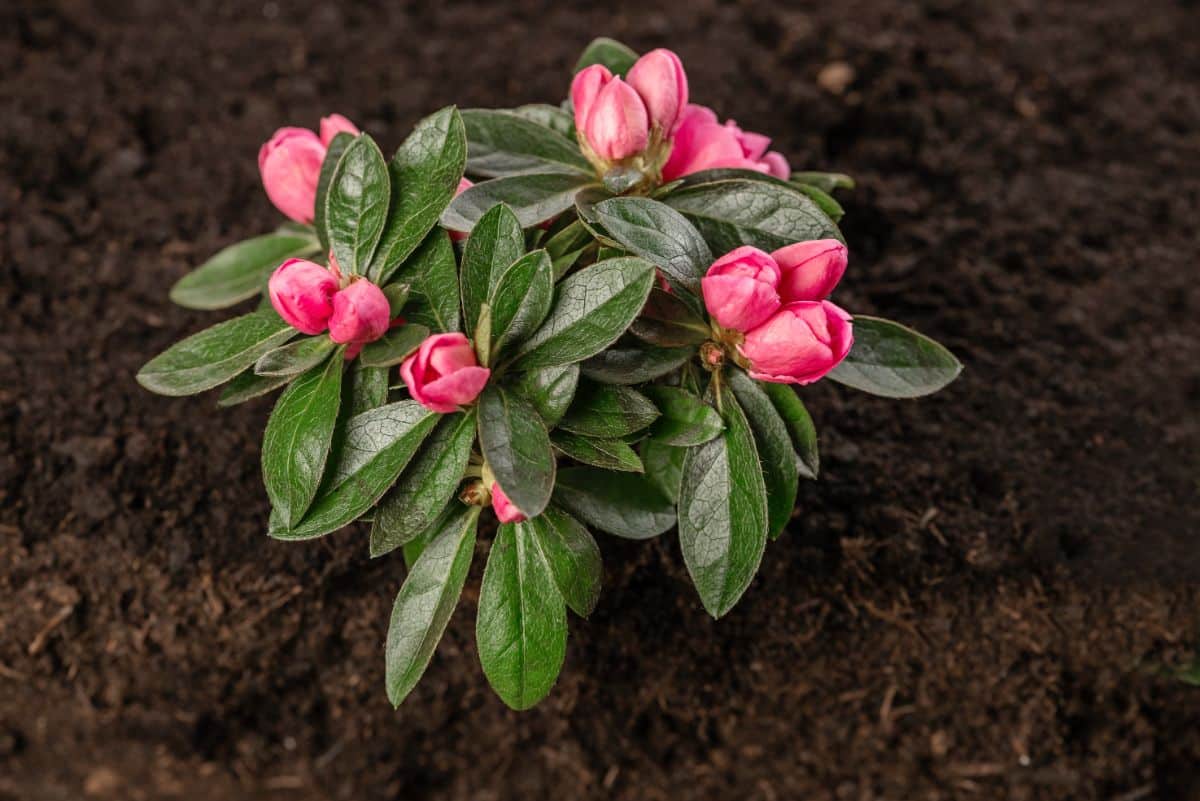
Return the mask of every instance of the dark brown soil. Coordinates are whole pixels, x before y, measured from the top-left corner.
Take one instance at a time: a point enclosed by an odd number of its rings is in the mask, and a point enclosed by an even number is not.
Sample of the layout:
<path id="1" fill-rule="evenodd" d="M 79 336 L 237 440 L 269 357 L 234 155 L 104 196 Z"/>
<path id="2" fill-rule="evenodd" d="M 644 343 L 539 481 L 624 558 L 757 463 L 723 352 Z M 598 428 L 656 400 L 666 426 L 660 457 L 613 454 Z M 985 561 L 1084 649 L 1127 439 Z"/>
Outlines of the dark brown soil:
<path id="1" fill-rule="evenodd" d="M 1200 634 L 1200 266 L 1200 14 L 1192 2 L 989 3 L 840 0 L 788 11 L 771 1 L 609 4 L 342 4 L 7 0 L 0 16 L 0 799 L 670 799 L 1200 799 L 1200 691 L 1169 674 L 1192 661 Z M 276 128 L 341 110 L 393 148 L 418 118 L 442 105 L 505 106 L 562 96 L 576 52 L 598 32 L 682 53 L 697 98 L 774 137 L 798 167 L 849 171 L 861 184 L 845 197 L 852 265 L 839 302 L 909 322 L 954 347 L 968 367 L 953 388 L 926 401 L 888 402 L 821 385 L 807 394 L 822 435 L 824 477 L 803 487 L 798 513 L 739 607 L 718 624 L 703 614 L 671 536 L 650 544 L 604 539 L 606 591 L 591 621 L 573 621 L 564 677 L 545 704 L 518 715 L 489 693 L 472 638 L 480 562 L 425 681 L 396 713 L 382 691 L 382 643 L 402 560 L 368 560 L 361 529 L 302 545 L 269 541 L 257 453 L 269 401 L 217 413 L 212 396 L 173 401 L 143 393 L 131 376 L 151 354 L 216 318 L 171 308 L 165 293 L 175 278 L 219 247 L 278 223 L 256 180 L 256 146 Z M 842 94 L 819 88 L 817 75 L 835 61 L 854 70 Z"/>

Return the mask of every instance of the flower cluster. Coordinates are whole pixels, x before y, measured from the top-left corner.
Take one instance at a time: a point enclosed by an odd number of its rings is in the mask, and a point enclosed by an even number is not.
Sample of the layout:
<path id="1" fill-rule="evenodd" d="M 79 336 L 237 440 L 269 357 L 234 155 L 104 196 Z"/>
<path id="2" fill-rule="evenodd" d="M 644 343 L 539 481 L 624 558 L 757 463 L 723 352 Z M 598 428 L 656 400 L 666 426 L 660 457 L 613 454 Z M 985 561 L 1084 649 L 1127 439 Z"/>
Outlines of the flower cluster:
<path id="1" fill-rule="evenodd" d="M 267 197 L 289 221 L 277 230 L 230 246 L 175 283 L 170 297 L 185 308 L 222 309 L 258 299 L 257 306 L 180 341 L 147 363 L 137 376 L 144 387 L 165 395 L 189 395 L 222 386 L 221 406 L 241 403 L 280 389 L 263 436 L 262 475 L 271 506 L 269 536 L 289 541 L 322 537 L 358 521 L 368 522 L 371 556 L 400 551 L 410 570 L 395 599 L 386 652 L 388 698 L 400 704 L 424 672 L 469 573 L 483 509 L 496 519 L 478 595 L 477 647 L 484 674 L 505 703 L 524 709 L 550 693 L 566 652 L 566 610 L 585 617 L 596 606 L 603 574 L 597 533 L 639 540 L 674 532 L 701 606 L 716 618 L 726 614 L 749 587 L 768 546 L 792 520 L 799 480 L 820 472 L 815 428 L 802 399 L 805 386 L 822 379 L 885 397 L 918 397 L 946 386 L 962 367 L 944 347 L 895 322 L 845 311 L 829 299 L 846 274 L 849 253 L 838 225 L 844 210 L 833 194 L 854 184 L 838 173 L 794 172 L 769 141 L 695 102 L 682 60 L 666 48 L 640 56 L 617 42 L 599 38 L 585 51 L 563 104 L 533 104 L 513 109 L 443 109 L 422 120 L 388 163 L 375 139 L 339 114 L 322 119 L 318 131 L 283 127 L 259 150 L 259 168 Z"/>

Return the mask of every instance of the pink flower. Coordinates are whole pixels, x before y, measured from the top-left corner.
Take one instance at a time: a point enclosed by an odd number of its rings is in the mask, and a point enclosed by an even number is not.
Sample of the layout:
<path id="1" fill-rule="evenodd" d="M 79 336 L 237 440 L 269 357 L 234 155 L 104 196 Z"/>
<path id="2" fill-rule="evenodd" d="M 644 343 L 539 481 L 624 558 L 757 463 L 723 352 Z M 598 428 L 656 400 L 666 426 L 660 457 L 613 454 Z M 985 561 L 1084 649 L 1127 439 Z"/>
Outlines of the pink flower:
<path id="1" fill-rule="evenodd" d="M 801 301 L 787 304 L 763 324 L 747 333 L 738 351 L 750 364 L 750 375 L 759 380 L 778 383 L 809 384 L 825 376 L 845 358 L 853 342 L 851 315 L 829 301 Z"/>
<path id="2" fill-rule="evenodd" d="M 475 184 L 465 177 L 461 178 L 455 193 L 456 197 Z M 449 234 L 452 240 L 457 241 L 465 240 L 469 235 L 465 232 L 450 230 Z"/>
<path id="3" fill-rule="evenodd" d="M 275 270 L 268 282 L 268 292 L 273 308 L 290 325 L 308 335 L 314 335 L 324 331 L 334 310 L 334 297 L 338 290 L 338 281 L 327 268 L 307 260 L 294 258 L 286 261 Z"/>
<path id="4" fill-rule="evenodd" d="M 493 482 L 491 487 L 492 503 L 493 509 L 500 523 L 517 523 L 525 521 L 526 517 L 509 499 L 497 483 Z"/>
<path id="5" fill-rule="evenodd" d="M 779 294 L 783 303 L 802 301 L 818 301 L 827 298 L 842 278 L 847 266 L 847 247 L 836 239 L 822 239 L 795 243 L 776 250 L 771 255 L 780 268 L 782 276 L 779 286 Z"/>
<path id="6" fill-rule="evenodd" d="M 314 218 L 316 192 L 322 164 L 330 141 L 340 130 L 358 135 L 358 129 L 342 115 L 332 115 L 321 120 L 321 137 L 311 130 L 295 127 L 280 128 L 260 149 L 258 159 L 261 178 L 269 199 L 285 216 L 304 224 L 311 224 Z"/>
<path id="7" fill-rule="evenodd" d="M 778 291 L 781 274 L 779 267 L 771 256 L 759 249 L 749 246 L 742 246 L 724 255 L 713 263 L 701 283 L 702 293 L 709 313 L 721 327 L 744 332 L 760 325 L 780 308 L 781 302 Z"/>
<path id="8" fill-rule="evenodd" d="M 490 375 L 490 369 L 479 366 L 471 343 L 463 333 L 446 333 L 429 336 L 415 352 L 402 363 L 400 373 L 413 398 L 434 412 L 449 413 L 475 400 L 486 384 Z"/>
<path id="9" fill-rule="evenodd" d="M 760 134 L 743 131 L 731 120 L 722 125 L 713 110 L 703 106 L 691 104 L 684 110 L 678 124 L 671 153 L 663 169 L 663 180 L 670 181 L 703 170 L 722 168 L 743 169 L 765 173 L 781 179 L 787 179 L 791 173 L 786 158 L 776 152 L 766 152 L 771 139 Z"/>
<path id="10" fill-rule="evenodd" d="M 330 337 L 335 343 L 360 345 L 377 340 L 387 331 L 390 323 L 390 308 L 387 298 L 378 286 L 364 279 L 356 279 L 334 295 L 332 301 L 332 313 L 328 320 Z"/>
<path id="11" fill-rule="evenodd" d="M 593 65 L 579 72 L 573 81 L 571 90 L 577 133 L 593 154 L 604 162 L 619 162 L 645 151 L 651 140 L 651 129 L 658 129 L 660 139 L 669 139 L 678 124 L 681 111 L 687 104 L 688 90 L 686 75 L 678 56 L 668 50 L 658 49 L 641 57 L 629 71 L 627 80 L 615 76 L 603 65 Z"/>

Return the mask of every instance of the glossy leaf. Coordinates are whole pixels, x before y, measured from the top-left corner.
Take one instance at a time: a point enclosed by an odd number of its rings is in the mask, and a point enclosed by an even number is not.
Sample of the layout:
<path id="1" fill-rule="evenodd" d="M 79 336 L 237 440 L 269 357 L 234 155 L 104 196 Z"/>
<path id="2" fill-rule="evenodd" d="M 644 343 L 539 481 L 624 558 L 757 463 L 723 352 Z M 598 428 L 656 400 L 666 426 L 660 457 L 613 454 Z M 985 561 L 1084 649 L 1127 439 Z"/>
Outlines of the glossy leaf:
<path id="1" fill-rule="evenodd" d="M 407 322 L 424 325 L 437 332 L 453 332 L 459 329 L 460 313 L 458 267 L 453 246 L 447 233 L 440 229 L 433 229 L 421 244 L 393 275 L 393 280 L 407 283 L 410 287 L 410 298 L 405 307 L 403 316 Z"/>
<path id="2" fill-rule="evenodd" d="M 570 269 L 593 242 L 591 234 L 581 221 L 575 219 L 560 230 L 552 234 L 545 242 L 545 248 L 552 259 L 554 279 L 558 280 Z"/>
<path id="3" fill-rule="evenodd" d="M 522 257 L 508 267 L 495 281 L 488 300 L 490 312 L 490 352 L 493 358 L 510 347 L 521 343 L 542 323 L 550 309 L 554 292 L 554 285 L 551 260 L 545 250 L 537 250 Z"/>
<path id="4" fill-rule="evenodd" d="M 317 335 L 288 343 L 265 353 L 255 363 L 254 370 L 258 375 L 283 377 L 299 375 L 320 364 L 336 349 L 337 345 L 327 335 Z"/>
<path id="5" fill-rule="evenodd" d="M 655 277 L 654 267 L 640 258 L 622 258 L 598 262 L 569 276 L 557 285 L 552 309 L 540 328 L 520 346 L 518 364 L 521 369 L 567 364 L 589 358 L 613 343 L 635 318 L 644 304 Z"/>
<path id="6" fill-rule="evenodd" d="M 498 386 L 488 386 L 480 396 L 478 407 L 478 427 L 480 444 L 483 454 L 497 481 L 508 497 L 527 517 L 536 517 L 548 504 L 554 485 L 556 465 L 546 427 L 533 407 L 518 395 Z"/>
<path id="7" fill-rule="evenodd" d="M 854 342 L 847 358 L 827 376 L 838 382 L 871 394 L 894 398 L 915 398 L 938 391 L 954 380 L 962 370 L 962 365 L 945 347 L 918 332 L 892 321 L 866 316 L 855 316 L 853 323 Z"/>
<path id="8" fill-rule="evenodd" d="M 793 172 L 789 178 L 793 182 L 813 186 L 830 194 L 837 189 L 854 189 L 855 181 L 850 176 L 840 173 L 818 172 Z"/>
<path id="9" fill-rule="evenodd" d="M 576 193 L 584 187 L 595 182 L 595 176 L 546 173 L 507 176 L 477 183 L 456 197 L 442 215 L 441 222 L 444 227 L 455 231 L 470 232 L 486 211 L 498 203 L 504 203 L 511 207 L 523 228 L 532 227 L 552 218 L 573 206 Z"/>
<path id="10" fill-rule="evenodd" d="M 326 201 L 325 219 L 328 227 L 331 248 L 343 273 L 355 275 L 366 275 L 388 218 L 390 198 L 390 182 L 387 165 L 375 141 L 364 133 L 348 145 L 331 178 Z"/>
<path id="11" fill-rule="evenodd" d="M 274 233 L 248 239 L 225 248 L 179 280 L 170 291 L 170 298 L 174 303 L 187 308 L 209 310 L 225 308 L 258 295 L 263 289 L 272 272 L 286 259 L 315 256 L 320 253 L 319 243 L 309 234 Z"/>
<path id="12" fill-rule="evenodd" d="M 664 444 L 684 447 L 700 445 L 720 435 L 724 427 L 721 416 L 715 409 L 687 390 L 669 386 L 657 385 L 645 387 L 645 394 L 657 407 L 661 414 L 649 431 L 649 437 Z"/>
<path id="13" fill-rule="evenodd" d="M 389 367 L 399 364 L 419 347 L 422 341 L 430 335 L 429 329 L 423 325 L 410 324 L 390 329 L 382 338 L 364 346 L 358 358 L 365 367 Z"/>
<path id="14" fill-rule="evenodd" d="M 343 404 L 349 404 L 349 416 L 354 416 L 366 411 L 380 407 L 388 402 L 388 368 L 365 366 L 359 358 L 353 361 L 350 369 L 344 380 L 343 399 Z"/>
<path id="15" fill-rule="evenodd" d="M 357 137 L 353 134 L 343 131 L 336 134 L 329 144 L 320 170 L 314 207 L 314 227 L 319 239 L 321 254 L 327 254 L 330 249 L 330 241 L 327 220 L 326 221 L 328 191 L 337 167 L 347 148 Z"/>
<path id="16" fill-rule="evenodd" d="M 696 354 L 695 347 L 669 348 L 646 347 L 614 348 L 606 350 L 594 357 L 583 362 L 581 366 L 583 375 L 595 381 L 611 384 L 633 385 L 659 378 L 677 369 Z"/>
<path id="17" fill-rule="evenodd" d="M 590 532 L 578 521 L 565 512 L 551 506 L 541 515 L 529 523 L 556 585 L 569 608 L 582 617 L 587 617 L 594 609 L 600 593 L 603 571 L 600 550 Z"/>
<path id="18" fill-rule="evenodd" d="M 591 467 L 574 467 L 560 470 L 554 490 L 555 503 L 594 528 L 625 538 L 638 540 L 652 538 L 670 529 L 676 523 L 675 506 L 643 475 L 626 472 L 614 472 Z"/>
<path id="19" fill-rule="evenodd" d="M 630 333 L 647 342 L 662 347 L 675 347 L 699 345 L 713 336 L 710 326 L 696 310 L 678 296 L 656 287 L 652 289 L 648 299 L 640 314 L 630 326 Z"/>
<path id="20" fill-rule="evenodd" d="M 569 364 L 535 369 L 520 373 L 512 387 L 514 391 L 532 404 L 548 428 L 555 426 L 565 413 L 575 395 L 580 373 L 579 364 Z"/>
<path id="21" fill-rule="evenodd" d="M 493 287 L 504 272 L 525 253 L 524 235 L 520 222 L 508 206 L 502 203 L 494 206 L 483 215 L 467 240 L 463 250 L 461 273 L 461 287 L 462 303 L 467 331 L 474 331 L 479 321 L 480 308 L 487 302 Z"/>
<path id="22" fill-rule="evenodd" d="M 534 122 L 557 133 L 575 143 L 574 119 L 572 115 L 560 107 L 542 103 L 532 103 L 511 109 L 511 113 L 530 121 Z"/>
<path id="23" fill-rule="evenodd" d="M 266 394 L 290 382 L 294 376 L 258 376 L 252 368 L 242 372 L 225 385 L 216 405 L 222 408 L 231 407 Z"/>
<path id="24" fill-rule="evenodd" d="M 760 384 L 738 369 L 730 369 L 726 374 L 731 389 L 745 415 L 753 436 L 767 494 L 768 535 L 772 540 L 780 535 L 790 519 L 796 503 L 799 476 L 798 461 L 786 424 Z"/>
<path id="25" fill-rule="evenodd" d="M 253 364 L 264 354 L 283 344 L 298 333 L 269 308 L 225 321 L 191 336 L 175 344 L 143 366 L 137 375 L 137 381 L 145 388 L 160 395 L 179 396 L 199 393 L 228 381 Z"/>
<path id="26" fill-rule="evenodd" d="M 713 255 L 701 234 L 681 213 L 663 203 L 644 197 L 617 197 L 597 203 L 594 207 L 595 218 L 609 236 L 626 250 L 649 261 L 661 270 L 673 288 L 689 294 L 694 298 L 700 295 L 700 282 L 714 261 Z"/>
<path id="27" fill-rule="evenodd" d="M 388 167 L 392 191 L 388 219 L 380 242 L 377 255 L 371 266 L 370 278 L 382 286 L 425 241 L 445 208 L 454 196 L 464 172 L 467 152 L 465 130 L 460 114 L 453 106 L 444 108 L 420 121 L 394 155 Z"/>
<path id="28" fill-rule="evenodd" d="M 647 480 L 665 497 L 673 504 L 677 503 L 680 492 L 683 465 L 688 449 L 669 445 L 647 438 L 640 445 L 640 454 Z"/>
<path id="29" fill-rule="evenodd" d="M 798 460 L 798 474 L 804 478 L 816 479 L 819 472 L 819 455 L 817 433 L 811 417 L 801 400 L 791 386 L 775 383 L 763 382 L 758 385 L 767 394 L 786 426 Z"/>
<path id="30" fill-rule="evenodd" d="M 403 310 L 408 300 L 411 288 L 407 283 L 393 283 L 381 288 L 389 304 L 389 317 L 394 320 Z"/>
<path id="31" fill-rule="evenodd" d="M 566 606 L 529 523 L 501 525 L 493 542 L 481 584 L 476 631 L 477 648 L 484 673 L 493 689 L 506 704 L 517 710 L 530 708 L 548 694 L 560 672 L 566 648 Z"/>
<path id="32" fill-rule="evenodd" d="M 557 430 L 551 433 L 552 444 L 559 452 L 581 463 L 614 471 L 643 472 L 643 465 L 636 452 L 626 443 L 619 439 L 587 437 L 562 430 Z"/>
<path id="33" fill-rule="evenodd" d="M 343 366 L 340 348 L 323 365 L 297 378 L 279 398 L 270 416 L 264 433 L 262 451 L 262 468 L 264 481 L 274 512 L 283 528 L 289 527 L 299 522 L 313 501 L 324 474 L 340 406 Z"/>
<path id="34" fill-rule="evenodd" d="M 472 109 L 462 111 L 468 143 L 468 169 L 473 174 L 492 177 L 532 173 L 556 173 L 577 174 L 593 177 L 593 169 L 581 152 L 577 143 L 543 125 L 517 114 L 500 110 Z"/>
<path id="35" fill-rule="evenodd" d="M 385 647 L 385 677 L 388 699 L 398 707 L 416 685 L 427 668 L 459 599 L 468 574 L 474 550 L 479 507 L 460 506 L 434 535 L 412 567 L 394 602 Z"/>
<path id="36" fill-rule="evenodd" d="M 638 59 L 637 53 L 618 41 L 607 37 L 599 37 L 591 41 L 584 51 L 576 65 L 575 69 L 576 73 L 593 64 L 601 64 L 608 68 L 614 75 L 624 76 Z"/>
<path id="37" fill-rule="evenodd" d="M 659 410 L 646 396 L 628 387 L 588 382 L 581 386 L 567 412 L 558 424 L 560 428 L 579 435 L 603 438 L 620 438 L 641 430 L 653 423 L 659 415 Z"/>

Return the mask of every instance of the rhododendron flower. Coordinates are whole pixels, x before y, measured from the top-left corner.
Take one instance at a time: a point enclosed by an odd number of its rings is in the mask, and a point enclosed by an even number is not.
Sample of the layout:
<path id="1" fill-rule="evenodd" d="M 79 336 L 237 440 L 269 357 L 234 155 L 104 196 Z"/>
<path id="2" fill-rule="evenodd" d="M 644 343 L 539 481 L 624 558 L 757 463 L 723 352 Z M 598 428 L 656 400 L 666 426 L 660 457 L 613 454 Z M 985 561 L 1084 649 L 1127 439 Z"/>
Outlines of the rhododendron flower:
<path id="1" fill-rule="evenodd" d="M 493 482 L 491 488 L 492 504 L 494 512 L 501 523 L 518 523 L 527 519 L 525 515 L 511 502 L 498 483 Z"/>
<path id="2" fill-rule="evenodd" d="M 330 338 L 336 343 L 361 345 L 377 340 L 388 330 L 390 323 L 390 304 L 382 291 L 376 284 L 364 279 L 356 279 L 332 297 L 332 313 L 328 321 Z"/>
<path id="3" fill-rule="evenodd" d="M 772 257 L 760 249 L 749 246 L 742 246 L 726 254 L 713 263 L 701 283 L 702 292 L 709 314 L 724 328 L 740 331 L 746 331 L 762 323 L 781 306 L 778 288 L 781 276 L 780 268 Z"/>
<path id="4" fill-rule="evenodd" d="M 680 119 L 669 158 L 663 168 L 662 174 L 664 181 L 671 181 L 695 172 L 719 168 L 742 169 L 765 173 L 786 180 L 790 175 L 789 163 L 780 153 L 767 150 L 771 139 L 763 135 L 744 131 L 731 120 L 722 125 L 713 109 L 692 104 L 687 106 Z"/>
<path id="5" fill-rule="evenodd" d="M 476 399 L 488 381 L 490 370 L 479 366 L 474 349 L 463 333 L 445 333 L 430 336 L 401 364 L 400 373 L 412 397 L 427 408 L 437 413 L 451 413 Z"/>
<path id="6" fill-rule="evenodd" d="M 800 301 L 784 306 L 764 324 L 747 333 L 738 350 L 749 363 L 751 376 L 762 381 L 781 383 L 809 384 L 823 377 L 841 362 L 849 352 L 853 341 L 851 315 L 829 301 Z"/>
<path id="7" fill-rule="evenodd" d="M 268 294 L 273 307 L 284 321 L 304 334 L 315 335 L 325 330 L 334 311 L 334 297 L 339 288 L 338 279 L 328 268 L 311 261 L 295 258 L 283 262 L 274 272 L 268 282 Z"/>
<path id="8" fill-rule="evenodd" d="M 315 216 L 315 202 L 321 167 L 330 142 L 339 131 L 359 135 L 357 127 L 342 115 L 333 114 L 320 120 L 320 135 L 310 130 L 297 127 L 280 128 L 260 149 L 258 159 L 260 173 L 266 193 L 273 204 L 287 217 L 303 224 L 311 224 Z"/>
<path id="9" fill-rule="evenodd" d="M 829 296 L 840 281 L 847 267 L 848 255 L 846 246 L 835 238 L 799 242 L 776 250 L 771 255 L 780 268 L 781 276 L 778 291 L 782 303 L 823 300 Z"/>

